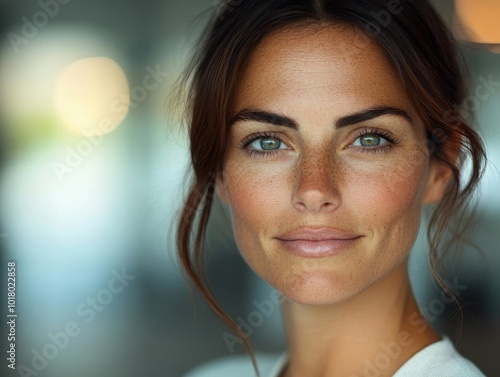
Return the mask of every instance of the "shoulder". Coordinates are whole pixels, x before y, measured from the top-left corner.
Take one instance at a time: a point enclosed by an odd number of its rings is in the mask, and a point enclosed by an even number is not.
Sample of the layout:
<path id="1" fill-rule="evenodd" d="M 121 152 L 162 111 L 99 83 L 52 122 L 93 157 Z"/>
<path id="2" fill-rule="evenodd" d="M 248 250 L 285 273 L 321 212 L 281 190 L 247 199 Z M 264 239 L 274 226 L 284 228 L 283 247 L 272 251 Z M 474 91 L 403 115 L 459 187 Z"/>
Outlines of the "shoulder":
<path id="1" fill-rule="evenodd" d="M 411 358 L 395 373 L 393 377 L 412 377 L 416 376 L 437 377 L 486 377 L 477 367 L 474 363 L 464 357 L 457 351 L 449 338 L 444 336 L 442 340 L 432 344 L 419 351 Z"/>
<path id="2" fill-rule="evenodd" d="M 213 360 L 198 366 L 188 372 L 184 377 L 232 377 L 236 376 L 241 377 L 256 377 L 256 374 L 250 358 L 248 355 L 237 355 Z M 281 364 L 285 360 L 286 354 L 269 354 L 255 353 L 256 359 L 259 370 L 262 377 L 269 377 L 273 376 L 275 370 L 279 369 Z"/>

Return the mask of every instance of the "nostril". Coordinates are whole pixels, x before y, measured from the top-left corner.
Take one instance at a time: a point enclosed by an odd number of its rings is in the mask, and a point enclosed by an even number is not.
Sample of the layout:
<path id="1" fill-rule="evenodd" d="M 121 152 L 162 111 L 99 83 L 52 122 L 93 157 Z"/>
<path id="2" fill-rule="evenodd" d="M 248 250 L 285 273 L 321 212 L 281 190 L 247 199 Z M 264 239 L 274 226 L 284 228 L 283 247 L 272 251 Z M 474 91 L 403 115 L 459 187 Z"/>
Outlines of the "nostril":
<path id="1" fill-rule="evenodd" d="M 315 190 L 306 191 L 300 192 L 295 193 L 292 198 L 292 203 L 294 207 L 298 210 L 303 211 L 307 210 L 315 212 L 322 211 L 331 211 L 336 209 L 340 204 L 341 200 L 337 190 L 321 191 Z"/>

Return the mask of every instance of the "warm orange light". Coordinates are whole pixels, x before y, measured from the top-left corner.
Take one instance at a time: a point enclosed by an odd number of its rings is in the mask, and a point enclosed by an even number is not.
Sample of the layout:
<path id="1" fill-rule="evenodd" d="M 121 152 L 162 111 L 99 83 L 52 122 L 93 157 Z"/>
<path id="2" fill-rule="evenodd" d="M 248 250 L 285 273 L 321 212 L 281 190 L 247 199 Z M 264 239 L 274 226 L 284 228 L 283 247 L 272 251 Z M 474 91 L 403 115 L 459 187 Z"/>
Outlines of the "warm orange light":
<path id="1" fill-rule="evenodd" d="M 456 33 L 459 38 L 464 40 L 482 44 L 500 44 L 500 0 L 455 0 L 455 17 L 454 24 Z"/>

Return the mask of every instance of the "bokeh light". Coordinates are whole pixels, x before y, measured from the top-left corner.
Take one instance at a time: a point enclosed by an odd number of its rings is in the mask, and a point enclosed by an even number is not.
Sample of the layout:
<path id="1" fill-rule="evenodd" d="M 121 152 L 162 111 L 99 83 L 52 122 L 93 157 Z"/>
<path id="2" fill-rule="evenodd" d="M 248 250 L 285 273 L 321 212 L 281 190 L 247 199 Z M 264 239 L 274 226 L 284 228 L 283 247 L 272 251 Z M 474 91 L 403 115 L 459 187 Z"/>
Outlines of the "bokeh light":
<path id="1" fill-rule="evenodd" d="M 116 64 L 122 67 L 127 64 L 120 44 L 98 28 L 92 28 L 82 25 L 60 23 L 49 25 L 39 31 L 36 37 L 17 51 L 7 40 L 0 44 L 0 112 L 3 118 L 6 135 L 16 148 L 25 144 L 29 140 L 30 145 L 39 146 L 42 140 L 64 140 L 81 136 L 81 127 L 71 128 L 74 123 L 66 123 L 55 108 L 55 91 L 60 83 L 61 74 L 78 60 L 100 57 L 107 67 L 113 67 L 117 72 Z M 127 99 L 119 99 L 122 113 L 127 111 Z M 118 74 L 122 86 L 129 85 L 124 83 L 122 68 Z M 108 132 L 116 126 L 116 116 L 108 127 Z M 106 77 L 101 79 L 102 83 L 108 82 Z M 91 76 L 86 76 L 85 80 L 91 80 Z M 111 59 L 118 63 L 111 63 Z"/>
<path id="2" fill-rule="evenodd" d="M 458 37 L 463 40 L 485 45 L 487 47 L 492 46 L 491 50 L 498 53 L 498 46 L 500 43 L 500 25 L 498 21 L 500 13 L 500 1 L 496 0 L 455 0 L 455 18 L 454 23 L 455 31 Z"/>
<path id="3" fill-rule="evenodd" d="M 63 124 L 75 131 L 82 134 L 90 133 L 99 134 L 109 133 L 119 125 L 125 118 L 130 104 L 130 90 L 125 74 L 118 64 L 111 59 L 104 57 L 92 57 L 78 60 L 67 67 L 60 76 L 57 82 L 54 101 L 56 110 Z"/>

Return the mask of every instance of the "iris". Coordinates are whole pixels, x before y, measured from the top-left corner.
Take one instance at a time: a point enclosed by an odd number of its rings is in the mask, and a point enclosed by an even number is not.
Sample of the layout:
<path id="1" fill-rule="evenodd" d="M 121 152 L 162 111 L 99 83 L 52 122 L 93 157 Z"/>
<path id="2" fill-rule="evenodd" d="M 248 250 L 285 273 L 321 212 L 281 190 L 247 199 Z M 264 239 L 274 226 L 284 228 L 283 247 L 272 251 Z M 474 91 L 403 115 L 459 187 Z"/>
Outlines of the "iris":
<path id="1" fill-rule="evenodd" d="M 380 143 L 381 139 L 379 136 L 375 135 L 364 135 L 360 137 L 360 141 L 361 145 L 367 147 L 378 146 Z"/>
<path id="2" fill-rule="evenodd" d="M 261 139 L 261 142 L 260 142 L 262 149 L 266 150 L 270 150 L 279 149 L 280 145 L 280 140 L 279 140 L 275 138 L 269 138 L 265 139 Z"/>

